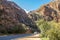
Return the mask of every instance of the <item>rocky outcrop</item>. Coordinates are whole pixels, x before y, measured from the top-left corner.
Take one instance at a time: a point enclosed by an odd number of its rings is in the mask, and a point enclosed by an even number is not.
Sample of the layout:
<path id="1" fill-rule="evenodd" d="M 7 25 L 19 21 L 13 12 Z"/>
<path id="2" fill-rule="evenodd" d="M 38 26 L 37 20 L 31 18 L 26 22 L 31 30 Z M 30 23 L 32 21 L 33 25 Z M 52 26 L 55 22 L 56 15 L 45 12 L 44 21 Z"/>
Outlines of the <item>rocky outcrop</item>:
<path id="1" fill-rule="evenodd" d="M 5 0 L 0 0 L 0 29 L 2 29 L 3 28 L 4 30 L 4 26 L 6 30 L 7 29 L 8 30 L 13 28 L 14 27 L 19 26 L 20 28 L 21 30 L 22 28 L 22 26 L 20 25 L 25 24 L 26 26 L 30 26 L 28 27 L 32 29 L 37 29 L 36 25 L 35 24 L 28 16 L 24 10 L 13 2 Z"/>
<path id="2" fill-rule="evenodd" d="M 35 11 L 30 11 L 28 14 L 30 18 L 34 21 L 37 21 L 43 18 L 43 16 L 34 10 Z"/>
<path id="3" fill-rule="evenodd" d="M 35 13 L 37 13 L 43 16 L 44 19 L 48 21 L 54 20 L 58 22 L 60 21 L 60 1 L 58 0 L 59 1 L 54 1 L 49 3 L 42 6 L 36 10 L 35 9 Z"/>

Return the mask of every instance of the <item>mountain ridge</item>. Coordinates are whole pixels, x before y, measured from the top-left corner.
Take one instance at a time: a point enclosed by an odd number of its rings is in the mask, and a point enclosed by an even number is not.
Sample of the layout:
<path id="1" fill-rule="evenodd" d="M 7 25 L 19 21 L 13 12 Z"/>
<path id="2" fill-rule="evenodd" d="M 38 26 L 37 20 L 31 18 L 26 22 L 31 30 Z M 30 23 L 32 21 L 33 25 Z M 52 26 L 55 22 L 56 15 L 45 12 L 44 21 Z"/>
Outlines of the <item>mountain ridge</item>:
<path id="1" fill-rule="evenodd" d="M 36 11 L 35 12 L 35 14 L 38 13 L 38 15 L 42 16 L 40 15 L 42 15 L 44 19 L 45 20 L 49 21 L 54 20 L 58 22 L 59 22 L 60 18 L 59 19 L 60 15 L 60 1 L 59 0 L 57 1 L 52 1 L 47 4 L 42 5 L 41 7 L 33 11 L 32 12 Z M 34 13 L 30 13 L 32 14 Z"/>
<path id="2" fill-rule="evenodd" d="M 21 31 L 23 29 L 24 30 L 23 24 L 27 26 L 29 29 L 30 31 L 30 28 L 32 32 L 32 29 L 36 29 L 35 32 L 37 30 L 37 26 L 36 26 L 35 22 L 30 19 L 27 14 L 23 9 L 13 2 L 5 0 L 0 0 L 0 28 L 1 26 L 0 30 L 1 29 L 0 31 L 1 33 L 1 30 L 5 30 L 9 31 L 14 30 L 15 27 L 18 27 L 18 29 L 16 29 Z M 16 31 L 16 30 L 15 29 L 15 31 Z"/>

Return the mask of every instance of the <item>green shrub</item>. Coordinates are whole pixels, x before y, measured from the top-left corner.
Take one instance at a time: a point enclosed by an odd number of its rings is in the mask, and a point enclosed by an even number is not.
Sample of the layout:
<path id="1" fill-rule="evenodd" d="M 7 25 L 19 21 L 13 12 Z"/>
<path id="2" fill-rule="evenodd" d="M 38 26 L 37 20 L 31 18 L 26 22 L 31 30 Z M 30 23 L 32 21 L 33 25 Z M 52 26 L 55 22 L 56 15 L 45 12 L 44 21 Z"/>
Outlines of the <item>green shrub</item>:
<path id="1" fill-rule="evenodd" d="M 21 22 L 19 25 L 12 26 L 10 27 L 5 27 L 4 25 L 0 24 L 0 33 L 5 34 L 13 34 L 20 33 L 24 33 L 28 30 L 26 30 L 27 26 L 22 24 Z"/>
<path id="2" fill-rule="evenodd" d="M 57 23 L 53 21 L 48 22 L 43 20 L 39 20 L 38 22 L 37 20 L 37 24 L 41 31 L 42 38 L 43 37 L 49 38 L 49 40 L 60 40 L 60 23 Z"/>
<path id="3" fill-rule="evenodd" d="M 49 38 L 41 38 L 41 40 L 49 40 Z"/>

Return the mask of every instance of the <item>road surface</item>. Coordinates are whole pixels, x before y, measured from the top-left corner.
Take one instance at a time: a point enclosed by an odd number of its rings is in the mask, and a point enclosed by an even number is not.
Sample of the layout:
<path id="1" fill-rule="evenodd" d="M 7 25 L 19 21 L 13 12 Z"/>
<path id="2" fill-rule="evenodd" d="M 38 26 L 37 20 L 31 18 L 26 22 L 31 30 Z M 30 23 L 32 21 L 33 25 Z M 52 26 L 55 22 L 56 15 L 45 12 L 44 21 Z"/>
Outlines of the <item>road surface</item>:
<path id="1" fill-rule="evenodd" d="M 0 40 L 29 40 L 27 39 L 32 40 L 30 39 L 34 40 L 36 38 L 29 38 L 31 37 L 35 36 L 33 35 L 38 36 L 35 34 L 19 34 L 17 35 L 10 35 L 6 36 L 8 35 L 2 36 L 0 36 Z M 39 37 L 38 39 L 40 39 Z"/>

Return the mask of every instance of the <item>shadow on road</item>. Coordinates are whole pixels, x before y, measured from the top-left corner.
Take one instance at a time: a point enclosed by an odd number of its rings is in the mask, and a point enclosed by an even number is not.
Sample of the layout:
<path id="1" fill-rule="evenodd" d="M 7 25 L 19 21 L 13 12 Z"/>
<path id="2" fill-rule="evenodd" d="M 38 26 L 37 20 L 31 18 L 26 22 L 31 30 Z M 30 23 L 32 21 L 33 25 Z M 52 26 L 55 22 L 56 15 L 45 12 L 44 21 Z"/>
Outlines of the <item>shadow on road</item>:
<path id="1" fill-rule="evenodd" d="M 19 34 L 17 35 L 12 35 L 4 36 L 0 36 L 0 40 L 10 40 L 18 38 L 21 38 L 29 36 L 33 36 L 35 34 Z"/>

